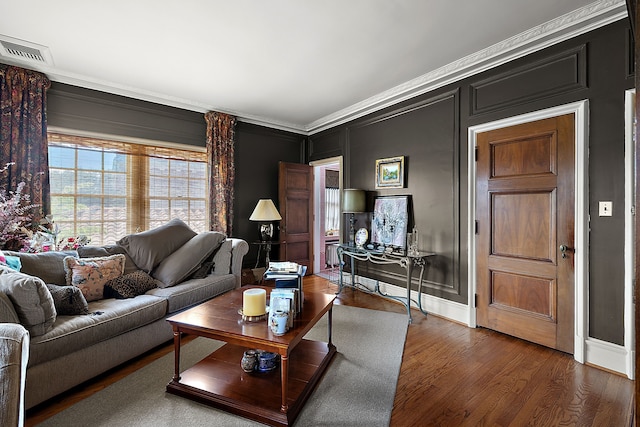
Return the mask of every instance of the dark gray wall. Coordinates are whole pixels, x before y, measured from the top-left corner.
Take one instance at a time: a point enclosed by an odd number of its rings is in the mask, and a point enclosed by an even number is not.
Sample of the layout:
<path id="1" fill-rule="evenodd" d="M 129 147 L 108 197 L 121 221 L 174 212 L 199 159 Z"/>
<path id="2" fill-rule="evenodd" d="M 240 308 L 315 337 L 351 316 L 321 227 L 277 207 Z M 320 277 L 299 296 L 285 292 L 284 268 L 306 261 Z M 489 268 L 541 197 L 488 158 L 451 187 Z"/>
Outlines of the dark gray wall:
<path id="1" fill-rule="evenodd" d="M 54 82 L 48 93 L 47 120 L 49 125 L 70 129 L 185 144 L 204 147 L 206 142 L 206 125 L 203 114 L 83 88 Z M 278 161 L 300 163 L 304 157 L 304 136 L 246 123 L 238 122 L 236 129 L 235 162 L 236 169 L 234 215 L 233 223 L 234 237 L 239 237 L 251 242 L 256 241 L 258 236 L 258 225 L 248 220 L 259 198 L 272 198 L 277 206 L 278 196 Z M 252 245 L 244 261 L 244 266 L 254 266 L 258 249 Z"/>
<path id="2" fill-rule="evenodd" d="M 303 136 L 287 132 L 275 130 L 247 123 L 239 122 L 236 129 L 236 171 L 234 229 L 239 235 L 250 243 L 258 240 L 259 234 L 259 224 L 248 220 L 259 199 L 264 198 L 271 198 L 278 209 L 278 180 L 279 162 L 300 163 L 303 158 Z M 250 253 L 246 256 L 245 265 L 253 267 L 256 260 L 257 246 L 251 244 Z M 273 247 L 272 260 L 277 258 L 277 248 Z M 261 262 L 265 261 L 262 255 Z"/>
<path id="3" fill-rule="evenodd" d="M 624 90 L 634 87 L 629 25 L 623 20 L 375 113 L 311 136 L 308 141 L 309 161 L 344 155 L 344 186 L 366 189 L 370 199 L 375 195 L 412 194 L 414 219 L 421 235 L 423 249 L 438 252 L 439 258 L 429 271 L 427 293 L 466 304 L 468 287 L 466 254 L 468 249 L 467 184 L 467 129 L 471 126 L 585 99 L 589 99 L 589 209 L 591 215 L 589 289 L 589 336 L 622 345 L 624 341 L 624 277 L 623 252 L 624 230 Z M 375 159 L 406 155 L 406 185 L 404 189 L 376 191 L 374 184 Z M 402 285 L 402 272 L 369 267 L 370 276 Z M 613 217 L 597 217 L 599 200 L 613 200 Z"/>
<path id="4" fill-rule="evenodd" d="M 99 133 L 186 144 L 204 147 L 206 140 L 206 125 L 203 114 L 139 100 L 56 82 L 53 82 L 47 94 L 47 125 Z"/>

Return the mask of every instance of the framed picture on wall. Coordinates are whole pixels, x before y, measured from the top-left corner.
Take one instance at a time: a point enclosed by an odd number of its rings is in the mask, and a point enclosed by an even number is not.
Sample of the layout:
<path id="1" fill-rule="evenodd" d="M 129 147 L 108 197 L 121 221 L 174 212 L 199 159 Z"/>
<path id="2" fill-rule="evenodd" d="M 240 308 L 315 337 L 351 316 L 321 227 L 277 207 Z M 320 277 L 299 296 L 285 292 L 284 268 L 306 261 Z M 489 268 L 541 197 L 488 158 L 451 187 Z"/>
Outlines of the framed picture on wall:
<path id="1" fill-rule="evenodd" d="M 371 227 L 371 242 L 378 246 L 382 246 L 386 248 L 391 248 L 396 251 L 404 251 L 406 244 L 406 235 L 408 227 L 409 217 L 410 195 L 404 195 L 402 196 L 383 196 L 375 198 L 373 217 Z"/>
<path id="2" fill-rule="evenodd" d="M 376 178 L 375 187 L 376 189 L 391 188 L 404 188 L 404 155 L 395 157 L 380 159 L 376 160 Z"/>

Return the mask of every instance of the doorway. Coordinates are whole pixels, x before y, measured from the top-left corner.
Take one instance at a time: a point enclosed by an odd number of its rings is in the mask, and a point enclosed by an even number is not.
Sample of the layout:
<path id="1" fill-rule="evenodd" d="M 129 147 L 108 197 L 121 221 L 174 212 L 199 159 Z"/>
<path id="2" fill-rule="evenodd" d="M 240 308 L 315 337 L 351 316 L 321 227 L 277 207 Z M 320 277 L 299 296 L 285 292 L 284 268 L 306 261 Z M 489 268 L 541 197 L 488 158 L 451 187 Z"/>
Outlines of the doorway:
<path id="1" fill-rule="evenodd" d="M 573 253 L 574 273 L 573 283 L 574 321 L 571 330 L 573 337 L 573 355 L 575 360 L 584 364 L 585 352 L 585 342 L 587 334 L 587 317 L 586 313 L 587 301 L 588 266 L 588 181 L 587 176 L 588 166 L 587 162 L 588 100 L 578 102 L 471 127 L 468 134 L 469 177 L 468 186 L 469 221 L 468 236 L 469 246 L 468 250 L 469 312 L 468 326 L 477 327 L 477 306 L 475 301 L 478 290 L 477 276 L 478 272 L 478 255 L 476 247 L 478 239 L 475 229 L 475 221 L 477 217 L 476 195 L 477 175 L 477 166 L 474 158 L 479 135 L 484 132 L 569 114 L 574 115 L 575 155 L 574 192 L 575 196 L 574 205 L 575 219 L 573 228 L 574 240 L 574 247 L 581 249 Z"/>
<path id="2" fill-rule="evenodd" d="M 314 259 L 313 263 L 316 274 L 330 277 L 332 272 L 338 265 L 337 255 L 333 246 L 341 241 L 340 219 L 342 184 L 342 156 L 310 162 L 314 172 L 314 224 L 313 228 L 314 236 Z"/>

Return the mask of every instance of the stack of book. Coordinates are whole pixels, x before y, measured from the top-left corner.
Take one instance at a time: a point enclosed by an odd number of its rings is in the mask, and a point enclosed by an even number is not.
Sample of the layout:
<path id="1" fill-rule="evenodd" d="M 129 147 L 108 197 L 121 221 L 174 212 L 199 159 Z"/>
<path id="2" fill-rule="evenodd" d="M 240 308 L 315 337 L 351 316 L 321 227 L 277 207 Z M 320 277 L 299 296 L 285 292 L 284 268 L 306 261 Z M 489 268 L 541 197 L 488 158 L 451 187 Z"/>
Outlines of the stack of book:
<path id="1" fill-rule="evenodd" d="M 293 327 L 294 319 L 300 311 L 300 300 L 302 299 L 301 292 L 299 292 L 297 288 L 281 288 L 272 290 L 270 294 L 269 315 L 269 324 L 271 324 L 271 317 L 278 311 L 288 312 L 287 329 Z"/>
<path id="2" fill-rule="evenodd" d="M 307 267 L 293 262 L 270 262 L 269 267 L 264 274 L 264 278 L 268 280 L 275 280 L 275 289 L 271 292 L 270 299 L 270 313 L 274 313 L 276 309 L 289 312 L 289 322 L 292 324 L 294 317 L 302 310 L 304 299 L 303 287 L 302 285 L 303 277 L 306 273 Z"/>
<path id="3" fill-rule="evenodd" d="M 268 267 L 264 274 L 265 279 L 282 279 L 286 280 L 289 279 L 293 279 L 304 276 L 306 273 L 306 266 L 298 264 L 294 262 L 290 262 L 270 262 Z"/>

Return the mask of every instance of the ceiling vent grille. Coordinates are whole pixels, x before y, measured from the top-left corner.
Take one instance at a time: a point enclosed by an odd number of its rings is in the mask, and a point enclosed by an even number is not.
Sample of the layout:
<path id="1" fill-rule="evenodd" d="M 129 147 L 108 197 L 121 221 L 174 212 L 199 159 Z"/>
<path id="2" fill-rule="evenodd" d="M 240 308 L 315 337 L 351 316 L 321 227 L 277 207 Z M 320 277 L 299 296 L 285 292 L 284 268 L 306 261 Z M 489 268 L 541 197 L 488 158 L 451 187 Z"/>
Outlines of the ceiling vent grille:
<path id="1" fill-rule="evenodd" d="M 34 63 L 45 65 L 54 65 L 48 48 L 47 47 L 15 39 L 0 35 L 0 56 L 23 62 Z"/>

